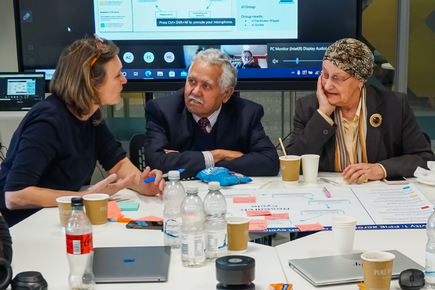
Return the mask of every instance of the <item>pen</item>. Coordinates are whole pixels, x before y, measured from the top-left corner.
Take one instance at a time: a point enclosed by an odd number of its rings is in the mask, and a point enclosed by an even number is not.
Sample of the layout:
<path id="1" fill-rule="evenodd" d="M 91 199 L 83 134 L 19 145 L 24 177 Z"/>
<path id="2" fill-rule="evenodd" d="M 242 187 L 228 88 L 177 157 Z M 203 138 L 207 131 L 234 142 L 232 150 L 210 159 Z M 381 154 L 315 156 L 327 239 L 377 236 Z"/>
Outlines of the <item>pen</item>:
<path id="1" fill-rule="evenodd" d="M 321 180 L 325 182 L 333 185 L 338 187 L 342 187 L 341 186 L 339 183 L 329 179 L 325 178 L 320 178 Z"/>
<path id="2" fill-rule="evenodd" d="M 131 221 L 133 221 L 133 219 L 127 218 L 108 218 L 108 221 L 113 222 L 128 223 Z"/>
<path id="3" fill-rule="evenodd" d="M 149 178 L 145 180 L 144 179 L 144 183 L 149 183 L 155 180 L 155 176 Z M 168 173 L 166 173 L 162 175 L 162 178 L 164 178 L 168 177 Z M 174 170 L 179 172 L 181 173 L 186 169 L 177 169 L 179 170 Z"/>
<path id="4" fill-rule="evenodd" d="M 327 187 L 323 187 L 323 190 L 327 198 L 331 198 L 331 194 L 330 193 L 326 188 Z"/>

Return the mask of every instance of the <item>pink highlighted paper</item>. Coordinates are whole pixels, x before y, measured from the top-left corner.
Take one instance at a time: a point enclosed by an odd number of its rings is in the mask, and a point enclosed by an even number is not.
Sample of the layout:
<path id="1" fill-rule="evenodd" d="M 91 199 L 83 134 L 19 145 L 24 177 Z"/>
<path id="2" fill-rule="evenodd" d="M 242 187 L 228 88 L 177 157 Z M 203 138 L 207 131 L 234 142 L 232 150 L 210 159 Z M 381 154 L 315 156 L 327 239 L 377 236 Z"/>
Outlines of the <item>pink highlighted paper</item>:
<path id="1" fill-rule="evenodd" d="M 267 220 L 272 219 L 289 219 L 289 213 L 279 213 L 277 214 L 272 214 L 269 216 L 265 216 L 266 221 Z"/>
<path id="2" fill-rule="evenodd" d="M 108 204 L 108 218 L 117 218 L 124 217 L 124 216 L 121 212 L 121 210 L 118 205 L 117 202 L 118 201 L 109 201 Z"/>
<path id="3" fill-rule="evenodd" d="M 254 196 L 252 197 L 233 197 L 233 203 L 254 203 L 255 205 L 256 201 L 256 197 Z"/>
<path id="4" fill-rule="evenodd" d="M 316 224 L 298 225 L 295 226 L 301 231 L 318 231 L 325 230 L 325 229 L 321 224 L 317 223 Z"/>
<path id="5" fill-rule="evenodd" d="M 248 217 L 263 216 L 270 216 L 271 214 L 269 210 L 261 210 L 259 211 L 246 211 Z"/>
<path id="6" fill-rule="evenodd" d="M 266 231 L 267 229 L 267 221 L 265 220 L 251 220 L 249 224 L 249 231 Z"/>
<path id="7" fill-rule="evenodd" d="M 146 216 L 146 217 L 135 219 L 133 220 L 138 221 L 154 221 L 158 222 L 163 221 L 163 218 L 158 217 L 154 216 Z"/>

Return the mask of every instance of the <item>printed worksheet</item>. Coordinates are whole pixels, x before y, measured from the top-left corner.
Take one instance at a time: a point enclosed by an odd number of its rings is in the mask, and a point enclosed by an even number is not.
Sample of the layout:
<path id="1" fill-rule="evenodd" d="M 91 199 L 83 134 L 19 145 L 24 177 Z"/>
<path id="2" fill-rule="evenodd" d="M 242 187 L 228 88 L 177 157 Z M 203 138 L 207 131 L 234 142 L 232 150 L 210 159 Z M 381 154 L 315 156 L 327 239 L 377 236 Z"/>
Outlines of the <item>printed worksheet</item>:
<path id="1" fill-rule="evenodd" d="M 331 229 L 331 217 L 342 216 L 354 216 L 357 220 L 357 229 L 384 229 L 407 228 L 424 228 L 427 220 L 433 210 L 431 202 L 412 184 L 402 186 L 393 186 L 378 188 L 366 188 L 362 187 L 352 188 L 328 187 L 331 198 L 327 197 L 323 189 L 319 188 L 311 189 L 287 189 L 254 191 L 250 192 L 233 190 L 229 194 L 224 193 L 227 203 L 227 216 L 247 216 L 252 219 L 250 231 L 288 232 L 313 229 Z"/>

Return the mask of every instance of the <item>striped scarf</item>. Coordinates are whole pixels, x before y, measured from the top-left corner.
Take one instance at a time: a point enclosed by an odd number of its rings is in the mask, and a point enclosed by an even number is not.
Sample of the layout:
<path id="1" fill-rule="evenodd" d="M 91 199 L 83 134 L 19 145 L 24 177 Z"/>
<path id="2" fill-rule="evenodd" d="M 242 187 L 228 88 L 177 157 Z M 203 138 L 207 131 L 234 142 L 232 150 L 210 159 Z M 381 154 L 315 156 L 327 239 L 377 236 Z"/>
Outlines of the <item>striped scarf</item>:
<path id="1" fill-rule="evenodd" d="M 365 86 L 364 88 L 363 86 L 361 94 L 361 108 L 359 120 L 359 125 L 356 131 L 357 139 L 354 152 L 353 160 L 355 160 L 355 164 L 362 163 L 368 163 L 367 157 L 366 146 L 367 122 L 366 92 Z M 336 107 L 334 115 L 334 121 L 337 125 L 336 140 L 335 163 L 335 172 L 342 172 L 345 168 L 351 164 L 351 160 L 345 144 L 345 137 L 341 111 L 339 107 Z"/>

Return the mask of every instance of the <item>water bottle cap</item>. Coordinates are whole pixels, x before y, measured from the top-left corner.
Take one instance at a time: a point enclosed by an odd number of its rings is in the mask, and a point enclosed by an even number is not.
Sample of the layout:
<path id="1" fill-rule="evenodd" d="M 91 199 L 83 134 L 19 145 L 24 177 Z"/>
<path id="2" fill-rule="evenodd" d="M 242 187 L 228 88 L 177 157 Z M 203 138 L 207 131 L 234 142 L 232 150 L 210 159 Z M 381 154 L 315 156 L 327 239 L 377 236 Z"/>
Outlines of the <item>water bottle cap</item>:
<path id="1" fill-rule="evenodd" d="M 208 187 L 209 190 L 218 190 L 222 187 L 220 187 L 220 183 L 215 181 L 216 182 L 209 182 Z"/>
<path id="2" fill-rule="evenodd" d="M 198 193 L 198 189 L 197 185 L 190 185 L 188 186 L 187 187 L 187 191 L 185 192 L 190 193 Z"/>
<path id="3" fill-rule="evenodd" d="M 72 208 L 74 206 L 83 206 L 83 198 L 81 197 L 73 197 L 71 200 L 71 204 Z"/>
<path id="4" fill-rule="evenodd" d="M 169 179 L 180 179 L 180 173 L 181 172 L 177 171 L 173 170 L 175 171 L 169 171 L 168 174 Z"/>

